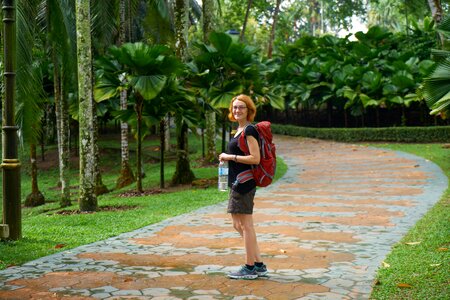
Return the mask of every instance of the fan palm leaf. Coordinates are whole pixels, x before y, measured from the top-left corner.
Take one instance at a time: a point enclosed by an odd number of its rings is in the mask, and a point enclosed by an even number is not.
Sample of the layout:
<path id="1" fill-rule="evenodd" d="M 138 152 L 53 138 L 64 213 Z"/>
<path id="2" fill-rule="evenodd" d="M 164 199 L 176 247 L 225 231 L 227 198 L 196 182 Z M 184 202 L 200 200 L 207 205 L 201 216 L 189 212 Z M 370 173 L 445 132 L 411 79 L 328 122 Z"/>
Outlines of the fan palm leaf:
<path id="1" fill-rule="evenodd" d="M 440 114 L 444 118 L 450 117 L 450 53 L 446 47 L 447 46 L 444 42 L 443 49 L 434 51 L 433 54 L 435 54 L 438 60 L 436 68 L 433 71 L 428 77 L 424 78 L 422 90 L 421 89 L 422 94 L 425 99 L 428 106 L 431 110 L 430 114 L 435 115 Z M 437 29 L 446 39 L 447 44 L 450 39 L 450 16 L 448 16 L 442 20 Z"/>
<path id="2" fill-rule="evenodd" d="M 448 112 L 450 109 L 450 57 L 448 57 L 439 63 L 434 71 L 430 75 L 430 76 L 424 79 L 423 88 L 423 95 L 425 99 L 428 106 L 432 109 L 431 114 L 437 114 L 443 112 Z"/>

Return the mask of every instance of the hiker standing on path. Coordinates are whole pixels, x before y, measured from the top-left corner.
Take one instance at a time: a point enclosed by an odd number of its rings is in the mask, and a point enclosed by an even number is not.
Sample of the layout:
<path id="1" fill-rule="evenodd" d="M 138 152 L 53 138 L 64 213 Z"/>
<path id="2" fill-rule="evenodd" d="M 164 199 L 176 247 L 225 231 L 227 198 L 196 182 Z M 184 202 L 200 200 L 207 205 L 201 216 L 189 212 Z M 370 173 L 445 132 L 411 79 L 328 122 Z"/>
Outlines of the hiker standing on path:
<path id="1" fill-rule="evenodd" d="M 256 188 L 256 184 L 253 179 L 240 183 L 237 180 L 237 175 L 242 172 L 251 169 L 251 165 L 257 165 L 260 161 L 259 135 L 254 126 L 249 126 L 254 119 L 256 114 L 256 106 L 250 97 L 242 94 L 233 98 L 230 104 L 228 117 L 230 121 L 238 123 L 237 131 L 229 141 L 227 153 L 222 153 L 218 156 L 220 161 L 228 161 L 229 165 L 228 182 L 230 189 L 229 199 L 227 212 L 232 214 L 233 226 L 243 238 L 246 252 L 246 263 L 239 271 L 230 273 L 227 276 L 234 279 L 255 279 L 259 276 L 265 276 L 268 270 L 262 261 L 258 245 L 252 217 Z M 246 155 L 241 150 L 238 145 L 239 137 L 244 130 L 250 154 Z"/>

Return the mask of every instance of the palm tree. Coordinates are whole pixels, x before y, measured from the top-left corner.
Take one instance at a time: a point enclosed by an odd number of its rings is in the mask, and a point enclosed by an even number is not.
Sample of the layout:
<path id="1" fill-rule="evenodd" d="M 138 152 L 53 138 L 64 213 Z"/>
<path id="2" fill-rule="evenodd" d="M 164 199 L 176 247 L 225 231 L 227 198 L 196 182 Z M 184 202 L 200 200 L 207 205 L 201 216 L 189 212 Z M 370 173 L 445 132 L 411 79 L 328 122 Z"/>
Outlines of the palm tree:
<path id="1" fill-rule="evenodd" d="M 275 36 L 276 27 L 278 19 L 278 16 L 280 9 L 281 0 L 276 0 L 276 4 L 273 16 L 273 21 L 269 39 L 268 52 L 268 58 L 272 58 L 273 47 L 273 43 Z"/>
<path id="2" fill-rule="evenodd" d="M 250 10 L 252 6 L 253 0 L 247 0 L 247 6 L 244 20 L 242 29 L 239 37 L 239 41 L 243 42 L 244 40 L 244 39 L 246 28 L 250 13 Z"/>
<path id="3" fill-rule="evenodd" d="M 177 77 L 173 75 L 168 78 L 166 86 L 156 98 L 149 102 L 147 102 L 144 109 L 147 115 L 159 121 L 160 129 L 160 188 L 164 188 L 165 183 L 164 174 L 164 159 L 165 137 L 165 116 L 170 115 L 175 115 L 175 120 L 181 120 L 183 123 L 192 128 L 196 128 L 196 126 L 199 122 L 200 117 L 197 111 L 196 99 L 190 90 L 183 88 Z M 178 124 L 177 124 L 177 130 L 182 127 Z M 187 141 L 181 144 L 187 145 Z M 176 137 L 181 137 L 178 133 Z M 181 136 L 184 138 L 187 136 Z"/>
<path id="4" fill-rule="evenodd" d="M 69 147 L 70 133 L 69 123 L 70 123 L 69 103 L 68 96 L 74 81 L 75 63 L 76 58 L 75 47 L 75 36 L 74 3 L 67 1 L 45 0 L 40 3 L 41 10 L 38 17 L 39 23 L 43 24 L 43 28 L 47 34 L 43 42 L 45 46 L 49 48 L 50 56 L 53 67 L 53 81 L 57 136 L 59 163 L 59 182 L 61 186 L 61 191 L 60 206 L 65 207 L 71 205 L 70 192 L 70 178 L 69 174 L 70 164 L 70 151 Z"/>
<path id="5" fill-rule="evenodd" d="M 91 20 L 90 1 L 76 0 L 76 15 L 77 47 L 78 69 L 79 120 L 80 133 L 80 190 L 79 205 L 81 211 L 95 211 L 97 207 L 96 187 L 97 159 L 95 151 L 96 144 L 95 131 L 95 107 L 93 99 L 92 62 L 91 27 Z"/>
<path id="6" fill-rule="evenodd" d="M 446 119 L 450 117 L 450 52 L 448 48 L 445 48 L 446 43 L 444 42 L 444 47 L 442 50 L 434 50 L 433 53 L 439 60 L 435 69 L 428 77 L 424 79 L 423 86 L 423 95 L 433 115 L 439 115 L 443 118 Z M 450 39 L 450 16 L 447 16 L 437 28 L 444 40 L 448 42 Z"/>
<path id="7" fill-rule="evenodd" d="M 212 32 L 209 37 L 210 44 L 200 43 L 194 44 L 195 48 L 195 55 L 192 62 L 188 64 L 191 71 L 189 82 L 192 87 L 196 89 L 203 99 L 207 99 L 207 103 L 211 108 L 222 112 L 222 150 L 225 146 L 226 116 L 223 112 L 228 108 L 230 100 L 236 95 L 242 93 L 246 93 L 253 96 L 258 105 L 267 103 L 276 108 L 283 108 L 284 105 L 283 98 L 274 94 L 271 87 L 263 80 L 264 76 L 267 71 L 265 66 L 259 62 L 256 56 L 258 50 L 256 48 L 233 42 L 230 36 L 224 33 Z"/>
<path id="8" fill-rule="evenodd" d="M 207 162 L 213 162 L 217 160 L 216 147 L 216 115 L 215 111 L 211 109 L 206 111 L 205 114 L 206 141 L 206 153 L 204 159 Z M 203 15 L 203 42 L 208 44 L 209 40 L 209 34 L 215 30 L 216 25 L 215 6 L 216 0 L 204 0 L 202 9 Z"/>
<path id="9" fill-rule="evenodd" d="M 128 87 L 132 95 L 136 119 L 137 143 L 137 191 L 143 192 L 141 171 L 143 131 L 142 133 L 143 120 L 148 107 L 156 107 L 153 101 L 160 94 L 170 81 L 170 76 L 175 75 L 182 70 L 182 65 L 178 59 L 174 57 L 169 48 L 160 45 L 152 46 L 140 42 L 138 43 L 128 43 L 118 47 L 114 46 L 109 49 L 110 57 L 103 58 L 98 61 L 99 73 L 97 80 L 95 92 L 95 97 L 96 101 L 103 101 L 118 96 L 121 89 Z M 167 113 L 166 109 L 161 111 L 156 118 L 158 121 Z"/>
<path id="10" fill-rule="evenodd" d="M 120 121 L 121 129 L 121 168 L 120 175 L 116 183 L 116 188 L 121 188 L 130 184 L 135 181 L 135 178 L 130 165 L 129 160 L 129 152 L 128 133 L 129 131 L 127 122 Z M 129 35 L 126 34 L 129 28 L 131 28 L 131 18 L 129 13 L 127 19 L 127 0 L 120 0 L 119 10 L 120 22 L 119 33 L 119 37 L 118 44 L 121 45 L 129 41 Z M 120 94 L 120 104 L 121 110 L 127 110 L 127 90 L 123 89 Z"/>
<path id="11" fill-rule="evenodd" d="M 133 21 L 136 17 L 138 13 L 138 7 L 142 4 L 143 0 L 118 0 L 114 1 L 92 1 L 93 20 L 94 48 L 98 54 L 104 55 L 108 47 L 113 44 L 121 45 L 132 40 L 132 38 L 138 35 L 135 31 L 141 30 L 138 26 L 134 26 Z M 121 167 L 120 174 L 116 182 L 116 188 L 120 188 L 128 185 L 135 181 L 134 175 L 129 162 L 129 153 L 128 138 L 129 128 L 126 122 L 120 121 L 121 131 Z M 123 111 L 127 109 L 127 89 L 122 89 L 120 97 L 120 105 Z M 99 171 L 97 188 L 98 194 L 102 188 L 104 192 L 108 191 L 101 181 L 101 175 Z"/>
<path id="12" fill-rule="evenodd" d="M 188 126 L 180 114 L 175 115 L 177 128 L 177 157 L 176 170 L 172 179 L 172 183 L 177 184 L 182 184 L 191 183 L 195 177 L 190 167 L 187 134 L 188 130 Z M 175 34 L 176 56 L 183 62 L 187 61 L 188 40 L 189 10 L 189 4 L 188 0 L 175 0 L 174 13 Z"/>
<path id="13" fill-rule="evenodd" d="M 41 133 L 40 122 L 43 114 L 40 105 L 44 100 L 44 95 L 40 73 L 40 64 L 41 60 L 33 61 L 37 58 L 33 54 L 33 48 L 29 45 L 34 45 L 38 42 L 36 31 L 37 27 L 35 23 L 37 12 L 37 1 L 19 1 L 17 7 L 17 26 L 20 33 L 18 36 L 18 52 L 17 59 L 19 67 L 17 71 L 17 116 L 16 120 L 17 124 L 20 128 L 22 142 L 26 139 L 30 146 L 31 180 L 31 193 L 26 197 L 25 206 L 37 206 L 45 203 L 45 198 L 38 188 L 38 172 L 36 156 L 36 146 L 38 138 Z"/>

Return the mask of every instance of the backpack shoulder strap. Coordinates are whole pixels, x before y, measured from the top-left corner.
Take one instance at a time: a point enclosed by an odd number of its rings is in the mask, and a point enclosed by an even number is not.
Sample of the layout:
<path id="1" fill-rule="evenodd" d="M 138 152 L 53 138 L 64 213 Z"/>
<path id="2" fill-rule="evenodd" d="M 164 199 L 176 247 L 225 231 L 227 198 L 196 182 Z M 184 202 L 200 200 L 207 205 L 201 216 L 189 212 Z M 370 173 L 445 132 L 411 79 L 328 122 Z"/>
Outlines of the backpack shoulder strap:
<path id="1" fill-rule="evenodd" d="M 245 132 L 248 127 L 248 126 L 252 126 L 258 133 L 259 134 L 258 130 L 256 125 L 250 123 L 243 129 L 239 137 L 238 141 L 238 145 L 241 150 L 242 151 L 247 155 L 249 154 L 249 150 L 247 140 L 245 134 Z"/>

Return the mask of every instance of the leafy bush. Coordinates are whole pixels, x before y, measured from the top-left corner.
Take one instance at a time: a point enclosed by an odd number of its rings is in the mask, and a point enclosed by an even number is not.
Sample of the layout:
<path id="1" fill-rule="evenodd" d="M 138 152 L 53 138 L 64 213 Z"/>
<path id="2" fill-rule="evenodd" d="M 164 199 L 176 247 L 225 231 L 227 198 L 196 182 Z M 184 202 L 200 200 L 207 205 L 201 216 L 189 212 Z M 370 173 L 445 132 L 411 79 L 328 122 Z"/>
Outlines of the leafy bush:
<path id="1" fill-rule="evenodd" d="M 309 128 L 290 125 L 285 125 L 273 124 L 272 127 L 273 133 L 278 134 L 283 134 L 293 136 L 298 136 L 338 141 L 349 142 L 376 141 L 397 142 L 414 142 L 418 143 L 439 142 L 450 142 L 450 126 L 418 127 L 400 127 L 378 128 Z"/>
<path id="2" fill-rule="evenodd" d="M 289 107 L 293 109 L 322 109 L 326 106 L 349 112 L 352 116 L 359 117 L 363 116 L 369 108 L 407 108 L 415 102 L 419 103 L 423 100 L 416 92 L 423 78 L 428 75 L 434 66 L 434 62 L 430 60 L 431 48 L 435 45 L 435 41 L 432 30 L 415 30 L 410 35 L 390 33 L 387 29 L 377 26 L 373 26 L 366 33 L 360 32 L 355 34 L 357 41 L 351 41 L 347 38 L 341 38 L 330 36 L 315 37 L 305 36 L 293 43 L 280 48 L 280 65 L 278 75 L 272 79 L 275 84 L 279 85 Z"/>

